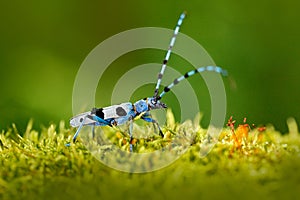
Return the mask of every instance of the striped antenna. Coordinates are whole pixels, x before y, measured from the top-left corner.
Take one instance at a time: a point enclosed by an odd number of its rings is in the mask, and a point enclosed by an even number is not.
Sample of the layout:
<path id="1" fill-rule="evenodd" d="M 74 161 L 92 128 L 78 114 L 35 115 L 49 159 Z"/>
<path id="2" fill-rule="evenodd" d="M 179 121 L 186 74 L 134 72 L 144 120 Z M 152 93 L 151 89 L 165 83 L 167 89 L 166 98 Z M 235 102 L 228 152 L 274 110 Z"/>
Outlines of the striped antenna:
<path id="1" fill-rule="evenodd" d="M 175 42 L 177 34 L 178 34 L 179 30 L 184 18 L 185 18 L 186 14 L 186 12 L 183 12 L 180 16 L 176 26 L 174 30 L 174 32 L 169 45 L 168 50 L 165 57 L 163 61 L 162 67 L 160 73 L 158 74 L 158 78 L 154 94 L 154 97 L 158 97 L 159 88 L 166 66 L 171 54 L 171 52 Z"/>
<path id="2" fill-rule="evenodd" d="M 188 77 L 192 76 L 197 73 L 200 73 L 206 71 L 211 71 L 216 72 L 224 76 L 227 76 L 227 71 L 219 67 L 215 66 L 208 66 L 204 67 L 201 67 L 199 68 L 188 72 L 178 78 L 177 78 L 169 85 L 165 87 L 163 92 L 157 98 L 158 100 L 162 98 L 166 93 L 170 91 L 172 87 L 176 85 L 181 81 L 188 78 Z"/>

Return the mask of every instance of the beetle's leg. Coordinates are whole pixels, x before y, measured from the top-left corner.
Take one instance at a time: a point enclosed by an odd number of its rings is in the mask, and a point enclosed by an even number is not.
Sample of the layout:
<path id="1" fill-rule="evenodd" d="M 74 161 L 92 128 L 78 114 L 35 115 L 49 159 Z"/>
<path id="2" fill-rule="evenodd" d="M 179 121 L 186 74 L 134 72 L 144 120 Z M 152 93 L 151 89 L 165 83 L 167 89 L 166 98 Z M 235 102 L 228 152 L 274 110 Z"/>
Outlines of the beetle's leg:
<path id="1" fill-rule="evenodd" d="M 129 122 L 130 122 L 129 127 L 130 140 L 129 144 L 130 142 L 130 152 L 134 151 L 133 150 L 133 147 L 132 142 L 133 138 L 132 134 L 133 130 L 133 121 L 132 117 L 130 117 Z"/>
<path id="2" fill-rule="evenodd" d="M 156 120 L 150 117 L 150 113 L 146 112 L 142 117 L 141 115 L 141 119 L 146 120 L 144 121 L 150 122 L 154 124 L 158 127 L 160 136 L 163 137 L 164 137 L 164 135 L 159 125 Z"/>
<path id="3" fill-rule="evenodd" d="M 111 126 L 111 124 L 107 121 L 97 116 L 91 115 L 87 115 L 82 119 L 81 123 L 78 128 L 76 132 L 73 137 L 73 143 L 75 143 L 79 133 L 81 130 L 85 122 L 86 118 L 92 119 L 93 120 L 97 122 L 103 126 L 107 125 Z M 92 125 L 92 132 L 94 138 L 94 126 L 96 125 Z M 66 146 L 70 146 L 70 143 L 69 143 L 67 144 L 66 145 Z"/>
<path id="4" fill-rule="evenodd" d="M 79 127 L 74 135 L 72 141 L 73 139 L 73 143 L 75 143 L 79 133 L 82 128 L 85 121 L 87 117 L 88 116 L 85 116 L 82 121 Z"/>
<path id="5" fill-rule="evenodd" d="M 94 123 L 91 127 L 92 131 L 91 129 L 92 133 L 92 137 L 94 140 L 95 136 L 95 125 Z"/>
<path id="6" fill-rule="evenodd" d="M 87 117 L 101 124 L 102 125 L 103 123 L 103 126 L 107 125 L 111 126 L 111 124 L 107 121 L 95 115 L 87 115 Z"/>
<path id="7" fill-rule="evenodd" d="M 75 144 L 78 135 L 80 131 L 83 126 L 84 123 L 87 116 L 85 116 L 82 120 L 80 125 L 73 137 L 73 139 L 72 139 Z M 65 146 L 70 146 L 70 143 L 66 143 L 68 144 L 65 144 Z"/>
<path id="8" fill-rule="evenodd" d="M 152 118 L 153 120 L 151 113 L 150 112 L 146 112 L 143 116 L 145 117 Z M 155 133 L 157 133 L 157 128 L 155 123 L 152 123 L 153 127 Z"/>

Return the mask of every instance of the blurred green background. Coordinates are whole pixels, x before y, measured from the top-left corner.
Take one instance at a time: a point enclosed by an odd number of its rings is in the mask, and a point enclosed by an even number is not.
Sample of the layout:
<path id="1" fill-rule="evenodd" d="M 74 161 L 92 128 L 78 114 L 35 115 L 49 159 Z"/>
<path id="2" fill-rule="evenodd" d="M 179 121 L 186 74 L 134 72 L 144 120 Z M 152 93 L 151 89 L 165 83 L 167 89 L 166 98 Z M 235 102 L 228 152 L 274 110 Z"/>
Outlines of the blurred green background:
<path id="1" fill-rule="evenodd" d="M 16 123 L 20 130 L 24 129 L 30 118 L 34 119 L 36 128 L 50 123 L 69 119 L 72 115 L 72 89 L 77 71 L 85 58 L 94 47 L 109 37 L 122 31 L 139 27 L 161 27 L 173 29 L 180 13 L 184 10 L 188 11 L 188 16 L 183 25 L 181 31 L 197 41 L 207 50 L 217 64 L 227 69 L 235 82 L 236 88 L 231 86 L 233 82 L 224 78 L 227 94 L 227 117 L 232 115 L 240 121 L 246 116 L 251 123 L 262 124 L 271 123 L 282 132 L 287 132 L 286 119 L 291 116 L 300 119 L 300 96 L 298 88 L 300 84 L 300 38 L 300 2 L 293 0 L 280 1 L 276 0 L 259 1 L 255 0 L 241 1 L 231 0 L 223 1 L 219 0 L 209 1 L 190 0 L 190 1 L 159 0 L 145 1 L 134 0 L 128 1 L 82 1 L 58 0 L 44 1 L 30 0 L 28 1 L 0 1 L 0 67 L 1 71 L 0 104 L 0 129 L 7 129 L 12 123 Z M 161 63 L 165 52 L 146 50 L 141 52 L 123 57 L 114 63 L 103 80 L 102 88 L 107 88 L 107 93 L 97 93 L 97 107 L 109 105 L 110 91 L 117 79 L 130 68 L 139 64 L 151 62 Z M 208 93 L 203 92 L 203 100 L 204 126 L 209 120 L 209 113 L 210 109 Z M 169 64 L 173 66 L 184 67 L 184 62 L 173 56 Z M 144 89 L 148 94 L 152 95 L 152 85 Z M 199 86 L 206 87 L 200 80 L 193 79 L 194 83 L 199 82 Z M 172 108 L 172 95 L 167 98 L 168 103 Z M 189 68 L 182 68 L 182 72 Z"/>

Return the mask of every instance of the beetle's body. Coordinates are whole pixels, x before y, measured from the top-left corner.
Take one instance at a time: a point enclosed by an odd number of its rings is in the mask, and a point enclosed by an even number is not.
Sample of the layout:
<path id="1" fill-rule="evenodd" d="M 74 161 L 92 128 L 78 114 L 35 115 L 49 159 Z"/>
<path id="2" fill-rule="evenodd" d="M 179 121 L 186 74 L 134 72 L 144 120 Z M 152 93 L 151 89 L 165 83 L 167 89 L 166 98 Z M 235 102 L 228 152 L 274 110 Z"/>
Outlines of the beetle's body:
<path id="1" fill-rule="evenodd" d="M 89 125 L 104 126 L 108 125 L 111 126 L 116 126 L 124 124 L 132 119 L 135 119 L 136 117 L 141 115 L 141 118 L 148 122 L 149 110 L 155 109 L 166 108 L 166 104 L 159 102 L 154 102 L 154 98 L 145 98 L 138 101 L 133 104 L 129 102 L 102 108 L 93 108 L 92 111 L 83 113 L 73 117 L 70 121 L 71 127 L 79 127 L 85 117 L 88 118 L 84 121 L 83 125 Z"/>

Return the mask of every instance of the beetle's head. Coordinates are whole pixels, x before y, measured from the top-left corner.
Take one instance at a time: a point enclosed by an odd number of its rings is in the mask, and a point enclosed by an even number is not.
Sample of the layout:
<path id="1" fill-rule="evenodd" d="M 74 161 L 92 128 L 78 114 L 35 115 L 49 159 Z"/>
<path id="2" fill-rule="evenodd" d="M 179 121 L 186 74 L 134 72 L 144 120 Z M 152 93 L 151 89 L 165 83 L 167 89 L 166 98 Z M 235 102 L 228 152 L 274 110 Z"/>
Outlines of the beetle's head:
<path id="1" fill-rule="evenodd" d="M 149 110 L 156 109 L 160 109 L 167 108 L 167 105 L 156 98 L 154 97 L 149 97 L 147 98 L 146 99 L 147 103 L 149 108 Z"/>

